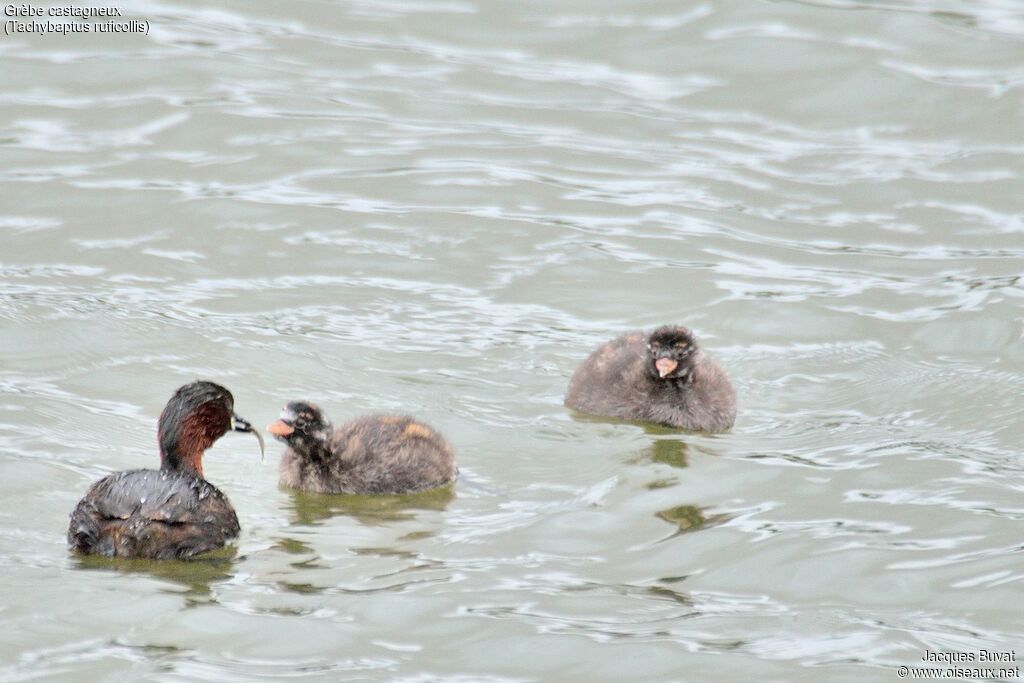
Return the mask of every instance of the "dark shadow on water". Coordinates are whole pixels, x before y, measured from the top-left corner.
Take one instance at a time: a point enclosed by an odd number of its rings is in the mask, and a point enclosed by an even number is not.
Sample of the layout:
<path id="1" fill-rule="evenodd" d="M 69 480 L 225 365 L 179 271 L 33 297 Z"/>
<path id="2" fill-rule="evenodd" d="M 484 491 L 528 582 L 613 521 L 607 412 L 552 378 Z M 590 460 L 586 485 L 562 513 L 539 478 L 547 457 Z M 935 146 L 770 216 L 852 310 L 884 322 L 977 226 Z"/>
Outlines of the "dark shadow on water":
<path id="1" fill-rule="evenodd" d="M 667 465 L 674 468 L 682 469 L 688 467 L 688 454 L 690 446 L 684 441 L 676 439 L 657 439 L 652 442 L 650 446 L 642 449 L 630 460 L 630 464 L 637 464 L 658 463 Z M 680 482 L 676 477 L 663 477 L 652 481 L 645 485 L 647 489 L 652 490 L 674 486 Z"/>
<path id="2" fill-rule="evenodd" d="M 128 574 L 145 574 L 157 579 L 169 581 L 185 588 L 185 594 L 192 602 L 205 602 L 211 595 L 211 585 L 229 579 L 233 574 L 237 551 L 237 547 L 230 546 L 211 552 L 190 560 L 156 560 L 73 554 L 72 565 L 77 569 L 106 571 Z"/>
<path id="3" fill-rule="evenodd" d="M 290 491 L 292 502 L 292 525 L 315 525 L 321 521 L 339 515 L 350 516 L 367 525 L 377 525 L 414 518 L 417 510 L 444 510 L 455 497 L 454 485 L 421 492 L 401 495 L 377 495 L 325 494 L 295 491 Z"/>
<path id="4" fill-rule="evenodd" d="M 301 555 L 312 554 L 315 550 L 308 544 L 300 540 L 284 537 L 286 538 L 278 538 L 272 548 L 281 552 L 294 555 Z"/>
<path id="5" fill-rule="evenodd" d="M 658 439 L 649 447 L 644 451 L 644 455 L 653 462 L 665 464 L 677 468 L 684 468 L 688 466 L 688 454 L 689 446 L 685 441 L 673 439 Z"/>
<path id="6" fill-rule="evenodd" d="M 694 607 L 694 602 L 689 594 L 663 586 L 650 586 L 645 589 L 647 594 L 658 599 L 671 601 L 690 608 Z"/>
<path id="7" fill-rule="evenodd" d="M 570 417 L 575 421 L 580 423 L 595 424 L 626 425 L 636 426 L 643 428 L 646 432 L 654 434 L 665 434 L 686 433 L 685 430 L 676 429 L 641 421 L 605 416 L 595 415 L 578 411 L 574 409 L 568 409 Z"/>
<path id="8" fill-rule="evenodd" d="M 588 414 L 572 409 L 568 409 L 570 417 L 576 422 L 585 423 L 619 425 L 629 425 L 639 427 L 646 433 L 652 435 L 672 435 L 689 434 L 713 437 L 719 434 L 666 426 L 638 420 L 631 420 L 620 418 Z"/>
<path id="9" fill-rule="evenodd" d="M 671 524 L 676 525 L 677 529 L 669 538 L 696 531 L 728 521 L 729 516 L 725 514 L 719 514 L 707 515 L 703 509 L 694 505 L 680 505 L 656 513 L 657 517 Z"/>

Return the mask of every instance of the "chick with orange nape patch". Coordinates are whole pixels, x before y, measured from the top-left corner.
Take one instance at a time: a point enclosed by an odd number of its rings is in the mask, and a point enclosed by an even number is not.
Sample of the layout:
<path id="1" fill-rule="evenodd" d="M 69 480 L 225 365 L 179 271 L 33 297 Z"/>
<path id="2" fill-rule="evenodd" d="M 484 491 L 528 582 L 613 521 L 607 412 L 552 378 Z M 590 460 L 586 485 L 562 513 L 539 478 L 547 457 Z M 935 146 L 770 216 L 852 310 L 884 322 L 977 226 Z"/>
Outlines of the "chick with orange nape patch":
<path id="1" fill-rule="evenodd" d="M 338 426 L 333 425 L 318 406 L 304 401 L 293 401 L 286 405 L 278 420 L 268 425 L 267 431 L 287 446 L 280 463 L 279 481 L 282 486 L 320 493 L 370 494 L 398 494 L 422 491 L 451 484 L 457 478 L 458 472 L 451 447 L 436 430 L 407 416 L 381 415 L 361 417 Z"/>
<path id="2" fill-rule="evenodd" d="M 565 399 L 565 406 L 590 414 L 652 423 L 695 431 L 718 432 L 732 428 L 736 414 L 736 394 L 722 367 L 703 350 L 690 330 L 680 325 L 665 325 L 649 333 L 628 333 L 608 342 L 597 349 L 581 364 L 572 377 Z"/>

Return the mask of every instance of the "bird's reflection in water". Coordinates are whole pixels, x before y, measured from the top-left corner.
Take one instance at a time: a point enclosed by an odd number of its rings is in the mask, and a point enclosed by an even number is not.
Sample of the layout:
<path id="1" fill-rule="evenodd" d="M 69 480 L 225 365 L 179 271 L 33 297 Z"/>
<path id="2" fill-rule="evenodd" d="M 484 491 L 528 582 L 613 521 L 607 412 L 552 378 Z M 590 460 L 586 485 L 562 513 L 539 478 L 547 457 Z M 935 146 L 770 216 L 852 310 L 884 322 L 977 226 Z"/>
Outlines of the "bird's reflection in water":
<path id="1" fill-rule="evenodd" d="M 156 560 L 148 559 L 109 557 L 94 555 L 74 555 L 73 565 L 79 569 L 117 572 L 127 574 L 145 574 L 157 579 L 168 581 L 185 588 L 184 593 L 190 604 L 206 603 L 213 599 L 211 585 L 228 580 L 233 575 L 237 549 L 234 545 L 222 548 L 189 560 Z"/>
<path id="2" fill-rule="evenodd" d="M 649 586 L 646 590 L 647 594 L 656 598 L 671 601 L 690 608 L 694 607 L 694 602 L 692 598 L 689 594 L 664 586 Z"/>
<path id="3" fill-rule="evenodd" d="M 309 544 L 299 540 L 291 538 L 284 537 L 277 539 L 272 547 L 275 550 L 294 555 L 304 555 L 314 553 L 313 548 Z"/>
<path id="4" fill-rule="evenodd" d="M 442 511 L 455 497 L 454 486 L 447 486 L 421 492 L 398 495 L 325 494 L 295 491 L 291 492 L 292 502 L 292 525 L 314 525 L 323 520 L 340 515 L 350 516 L 367 525 L 375 525 L 415 518 L 415 511 L 422 510 Z"/>
<path id="5" fill-rule="evenodd" d="M 703 508 L 693 505 L 679 505 L 656 513 L 657 517 L 678 527 L 671 537 L 686 533 L 700 530 L 707 527 L 716 525 L 728 520 L 730 515 L 722 513 L 708 515 Z"/>
<path id="6" fill-rule="evenodd" d="M 653 462 L 665 464 L 677 468 L 684 468 L 688 466 L 688 444 L 684 441 L 676 439 L 659 439 L 654 441 L 652 445 L 644 450 L 644 456 Z"/>
<path id="7" fill-rule="evenodd" d="M 681 505 L 675 507 L 660 511 L 656 513 L 657 517 L 677 526 L 680 532 L 692 531 L 700 528 L 706 524 L 707 519 L 700 507 L 692 505 Z"/>

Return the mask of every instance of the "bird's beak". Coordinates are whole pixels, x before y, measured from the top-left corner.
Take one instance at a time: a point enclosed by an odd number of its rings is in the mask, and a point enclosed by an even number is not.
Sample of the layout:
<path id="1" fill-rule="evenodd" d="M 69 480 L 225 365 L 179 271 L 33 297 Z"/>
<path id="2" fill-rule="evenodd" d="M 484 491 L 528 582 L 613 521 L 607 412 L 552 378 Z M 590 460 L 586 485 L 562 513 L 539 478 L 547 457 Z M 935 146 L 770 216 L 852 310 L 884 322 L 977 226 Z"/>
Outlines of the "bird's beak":
<path id="1" fill-rule="evenodd" d="M 661 378 L 665 377 L 672 372 L 678 367 L 678 361 L 668 358 L 661 358 L 656 361 L 655 366 L 658 371 Z"/>
<path id="2" fill-rule="evenodd" d="M 241 432 L 251 433 L 258 439 L 261 456 L 261 463 L 265 458 L 265 446 L 263 437 L 259 432 L 252 427 L 251 423 L 246 420 L 237 414 L 233 414 L 231 420 L 230 430 Z"/>
<path id="3" fill-rule="evenodd" d="M 287 437 L 295 431 L 294 427 L 280 419 L 268 425 L 266 429 L 272 435 L 280 437 Z"/>

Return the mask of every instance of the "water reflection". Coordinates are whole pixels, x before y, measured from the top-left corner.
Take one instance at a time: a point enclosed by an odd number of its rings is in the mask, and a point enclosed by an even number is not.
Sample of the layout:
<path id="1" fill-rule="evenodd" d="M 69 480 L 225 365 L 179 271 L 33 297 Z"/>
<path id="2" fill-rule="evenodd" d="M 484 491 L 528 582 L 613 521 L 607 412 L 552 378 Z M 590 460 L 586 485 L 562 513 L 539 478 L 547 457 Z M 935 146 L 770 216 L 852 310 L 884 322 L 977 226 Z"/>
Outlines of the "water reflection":
<path id="1" fill-rule="evenodd" d="M 694 602 L 690 595 L 673 589 L 666 586 L 647 586 L 646 593 L 654 598 L 667 600 L 689 607 L 693 606 Z"/>
<path id="2" fill-rule="evenodd" d="M 308 544 L 299 540 L 291 538 L 278 538 L 272 547 L 274 549 L 288 554 L 299 555 L 304 555 L 314 553 L 313 548 Z"/>
<path id="3" fill-rule="evenodd" d="M 35 40 L 2 48 L 0 231 L 9 246 L 0 260 L 1 462 L 4 479 L 0 552 L 5 582 L 0 680 L 209 680 L 389 678 L 676 680 L 788 680 L 876 678 L 920 649 L 997 650 L 1024 641 L 1019 609 L 1024 363 L 1020 318 L 1024 118 L 1020 118 L 1022 14 L 1012 0 L 824 0 L 735 3 L 564 4 L 457 2 L 305 3 L 293 17 L 271 2 L 145 3 L 159 27 L 147 41 Z M 276 395 L 317 393 L 344 413 L 411 411 L 444 425 L 475 475 L 451 498 L 324 496 L 281 492 L 270 473 L 249 477 L 250 446 L 223 438 L 210 463 L 247 527 L 235 566 L 69 557 L 58 537 L 84 484 L 108 472 L 152 463 L 152 420 L 173 385 L 204 376 L 223 378 L 243 405 L 277 409 Z M 649 328 L 674 318 L 700 329 L 741 394 L 742 428 L 722 438 L 568 412 L 560 403 L 572 369 L 617 330 Z M 108 590 L 131 595 L 148 624 L 125 622 L 124 605 L 95 603 Z M 182 653 L 166 657 L 104 643 L 177 644 Z"/>
<path id="4" fill-rule="evenodd" d="M 644 451 L 644 456 L 653 462 L 665 464 L 677 468 L 684 468 L 688 466 L 688 460 L 687 455 L 689 447 L 685 441 L 673 439 L 659 439 Z"/>
<path id="5" fill-rule="evenodd" d="M 455 497 L 454 485 L 417 493 L 398 495 L 373 495 L 327 494 L 295 491 L 291 493 L 292 524 L 315 526 L 321 521 L 339 515 L 348 515 L 367 525 L 376 525 L 415 518 L 416 510 L 442 511 Z"/>
<path id="6" fill-rule="evenodd" d="M 237 551 L 237 547 L 229 546 L 190 560 L 157 560 L 73 554 L 72 566 L 79 569 L 109 571 L 127 574 L 146 574 L 155 578 L 172 582 L 185 588 L 184 594 L 191 603 L 207 602 L 212 594 L 211 585 L 228 580 L 233 574 Z"/>
<path id="7" fill-rule="evenodd" d="M 645 433 L 653 435 L 671 435 L 683 433 L 691 433 L 687 430 L 665 426 L 638 420 L 631 420 L 609 416 L 596 415 L 579 411 L 572 409 L 567 409 L 570 416 L 574 421 L 582 423 L 595 423 L 615 425 L 631 425 L 641 427 Z"/>
<path id="8" fill-rule="evenodd" d="M 720 524 L 728 519 L 728 514 L 706 514 L 704 509 L 694 505 L 680 505 L 655 513 L 658 518 L 677 526 L 677 530 L 671 537 L 699 530 L 709 526 Z"/>
<path id="9" fill-rule="evenodd" d="M 707 523 L 707 519 L 700 507 L 692 505 L 681 505 L 658 512 L 657 516 L 662 519 L 678 526 L 680 532 L 691 531 L 701 528 Z"/>

